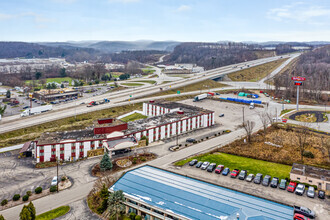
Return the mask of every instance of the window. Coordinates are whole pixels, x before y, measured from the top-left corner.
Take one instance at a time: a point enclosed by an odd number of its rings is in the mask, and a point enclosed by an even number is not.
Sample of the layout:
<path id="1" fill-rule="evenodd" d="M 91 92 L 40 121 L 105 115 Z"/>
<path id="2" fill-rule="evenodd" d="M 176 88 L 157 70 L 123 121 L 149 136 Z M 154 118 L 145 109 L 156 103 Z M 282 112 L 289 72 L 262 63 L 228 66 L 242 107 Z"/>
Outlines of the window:
<path id="1" fill-rule="evenodd" d="M 51 155 L 55 155 L 56 153 L 56 151 L 51 151 Z"/>
<path id="2" fill-rule="evenodd" d="M 64 150 L 62 150 L 61 149 L 60 154 L 64 154 Z"/>
<path id="3" fill-rule="evenodd" d="M 71 151 L 72 153 L 76 153 L 74 152 L 77 150 L 73 149 Z"/>
<path id="4" fill-rule="evenodd" d="M 60 148 L 64 148 L 64 144 L 62 144 L 61 143 Z"/>
<path id="5" fill-rule="evenodd" d="M 41 151 L 40 156 L 44 156 L 44 152 L 42 152 Z"/>
<path id="6" fill-rule="evenodd" d="M 40 146 L 40 150 L 44 150 L 44 146 Z"/>
<path id="7" fill-rule="evenodd" d="M 73 148 L 75 148 L 75 143 L 72 143 L 71 146 Z"/>

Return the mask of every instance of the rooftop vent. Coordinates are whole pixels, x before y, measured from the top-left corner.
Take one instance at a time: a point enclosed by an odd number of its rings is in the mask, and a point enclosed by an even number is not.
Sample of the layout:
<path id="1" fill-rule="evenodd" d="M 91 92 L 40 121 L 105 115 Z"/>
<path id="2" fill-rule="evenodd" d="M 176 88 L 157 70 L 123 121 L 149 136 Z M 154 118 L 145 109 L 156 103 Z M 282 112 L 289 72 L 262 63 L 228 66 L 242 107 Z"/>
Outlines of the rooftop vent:
<path id="1" fill-rule="evenodd" d="M 184 111 L 180 110 L 176 112 L 179 114 L 182 115 L 184 114 Z"/>
<path id="2" fill-rule="evenodd" d="M 155 101 L 154 100 L 150 100 L 149 103 L 154 103 Z"/>

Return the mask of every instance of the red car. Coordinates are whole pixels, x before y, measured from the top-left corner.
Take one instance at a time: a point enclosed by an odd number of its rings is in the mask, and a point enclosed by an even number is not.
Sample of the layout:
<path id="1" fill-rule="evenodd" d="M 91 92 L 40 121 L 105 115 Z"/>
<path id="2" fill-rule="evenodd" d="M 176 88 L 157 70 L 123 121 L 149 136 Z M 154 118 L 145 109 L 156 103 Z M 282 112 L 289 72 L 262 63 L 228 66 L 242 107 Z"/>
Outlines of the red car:
<path id="1" fill-rule="evenodd" d="M 238 176 L 239 172 L 239 170 L 238 169 L 234 169 L 231 173 L 232 174 L 230 174 L 232 178 L 236 178 Z"/>
<path id="2" fill-rule="evenodd" d="M 301 214 L 297 214 L 297 212 L 294 216 L 294 220 L 311 220 L 305 216 Z"/>
<path id="3" fill-rule="evenodd" d="M 215 173 L 220 174 L 224 168 L 224 165 L 218 165 L 216 169 L 215 168 Z"/>
<path id="4" fill-rule="evenodd" d="M 294 192 L 297 185 L 298 184 L 294 182 L 290 182 L 287 188 L 288 193 L 289 192 L 293 192 L 292 193 Z"/>

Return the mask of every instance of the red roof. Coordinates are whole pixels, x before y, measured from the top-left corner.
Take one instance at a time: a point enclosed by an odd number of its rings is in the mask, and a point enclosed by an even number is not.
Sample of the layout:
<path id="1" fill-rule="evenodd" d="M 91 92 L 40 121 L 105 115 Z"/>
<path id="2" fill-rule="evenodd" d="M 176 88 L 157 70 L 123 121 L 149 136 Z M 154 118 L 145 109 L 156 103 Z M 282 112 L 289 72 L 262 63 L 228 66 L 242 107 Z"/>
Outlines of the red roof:
<path id="1" fill-rule="evenodd" d="M 30 145 L 32 141 L 31 141 L 24 143 L 24 144 L 19 153 L 21 153 L 26 152 Z"/>

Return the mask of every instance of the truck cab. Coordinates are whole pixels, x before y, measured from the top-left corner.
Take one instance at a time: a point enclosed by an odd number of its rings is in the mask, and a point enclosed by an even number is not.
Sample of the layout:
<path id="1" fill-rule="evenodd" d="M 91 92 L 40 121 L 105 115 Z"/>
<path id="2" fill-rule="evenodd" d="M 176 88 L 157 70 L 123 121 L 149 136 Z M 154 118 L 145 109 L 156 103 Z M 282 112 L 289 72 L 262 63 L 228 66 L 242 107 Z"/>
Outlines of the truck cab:
<path id="1" fill-rule="evenodd" d="M 252 102 L 251 101 L 249 108 L 250 109 L 254 109 L 255 107 L 254 103 Z"/>

